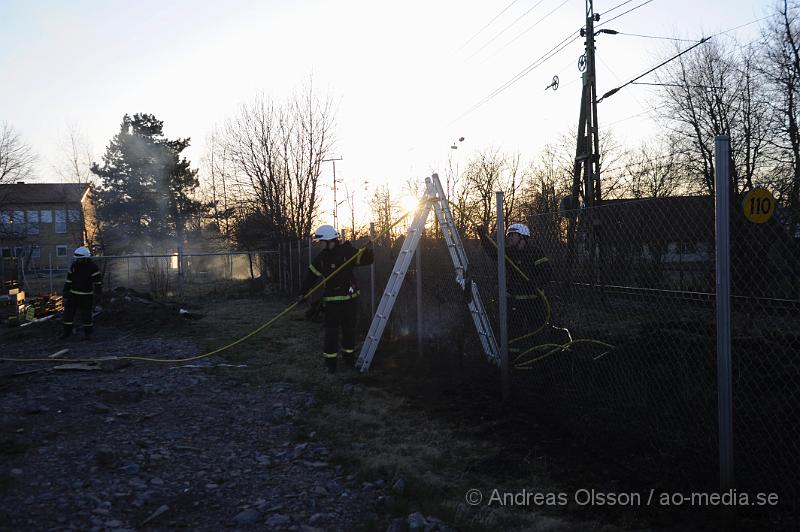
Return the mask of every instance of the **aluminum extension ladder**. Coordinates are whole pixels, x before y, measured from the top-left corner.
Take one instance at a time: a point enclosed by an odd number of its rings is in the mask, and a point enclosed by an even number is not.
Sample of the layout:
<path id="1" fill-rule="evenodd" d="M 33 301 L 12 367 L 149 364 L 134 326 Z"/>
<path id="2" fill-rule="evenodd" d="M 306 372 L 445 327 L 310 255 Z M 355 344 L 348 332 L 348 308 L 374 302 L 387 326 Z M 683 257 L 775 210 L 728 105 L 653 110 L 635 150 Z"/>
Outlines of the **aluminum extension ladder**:
<path id="1" fill-rule="evenodd" d="M 426 178 L 426 193 L 422 204 L 415 213 L 414 217 L 402 246 L 362 347 L 356 366 L 362 372 L 367 371 L 371 364 L 411 261 L 417 248 L 431 208 L 433 208 L 455 269 L 457 283 L 464 289 L 472 290 L 468 307 L 485 355 L 490 362 L 500 365 L 499 351 L 488 316 L 482 303 L 477 285 L 472 281 L 467 279 L 468 269 L 468 260 L 459 235 L 454 223 L 447 198 L 436 173 L 430 178 Z M 471 287 L 465 287 L 468 282 Z"/>

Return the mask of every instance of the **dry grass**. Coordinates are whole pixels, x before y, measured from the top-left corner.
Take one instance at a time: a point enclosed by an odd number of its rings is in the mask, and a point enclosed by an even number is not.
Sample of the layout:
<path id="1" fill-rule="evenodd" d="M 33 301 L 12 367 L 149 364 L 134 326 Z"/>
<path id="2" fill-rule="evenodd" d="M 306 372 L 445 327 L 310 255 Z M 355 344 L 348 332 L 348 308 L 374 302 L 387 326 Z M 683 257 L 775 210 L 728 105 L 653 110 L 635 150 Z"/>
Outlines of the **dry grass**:
<path id="1" fill-rule="evenodd" d="M 472 419 L 459 419 L 448 411 L 453 398 L 443 398 L 443 405 L 420 405 L 419 398 L 431 404 L 431 389 L 443 383 L 424 371 L 413 374 L 395 369 L 375 370 L 364 376 L 348 369 L 332 376 L 323 371 L 320 353 L 322 328 L 321 324 L 305 321 L 299 309 L 260 335 L 224 354 L 231 362 L 248 364 L 248 368 L 228 371 L 250 382 L 279 381 L 297 382 L 313 390 L 317 399 L 300 431 L 315 430 L 331 442 L 334 449 L 333 460 L 346 465 L 366 481 L 384 479 L 390 484 L 402 477 L 408 485 L 405 493 L 390 500 L 388 511 L 397 514 L 418 511 L 445 519 L 463 530 L 550 530 L 569 525 L 551 511 L 549 517 L 530 509 L 514 511 L 483 506 L 477 509 L 464 504 L 464 495 L 469 488 L 509 490 L 525 488 L 546 491 L 559 491 L 548 479 L 544 462 L 516 452 L 506 458 L 495 440 L 482 436 L 493 431 L 494 417 L 481 412 L 467 413 Z M 209 349 L 248 332 L 280 311 L 286 302 L 245 299 L 225 301 L 211 309 L 197 332 Z M 494 468 L 494 460 L 510 462 L 515 474 L 507 475 L 508 467 Z M 422 397 L 414 388 L 428 388 Z M 386 523 L 372 523 L 378 528 Z"/>

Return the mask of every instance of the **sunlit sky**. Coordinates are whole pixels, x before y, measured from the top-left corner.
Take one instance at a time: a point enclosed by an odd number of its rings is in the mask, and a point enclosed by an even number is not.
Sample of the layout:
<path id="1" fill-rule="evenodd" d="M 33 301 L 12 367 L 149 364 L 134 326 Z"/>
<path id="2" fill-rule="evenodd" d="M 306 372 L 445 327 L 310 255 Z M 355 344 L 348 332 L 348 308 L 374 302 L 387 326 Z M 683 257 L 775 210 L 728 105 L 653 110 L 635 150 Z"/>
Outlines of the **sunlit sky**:
<path id="1" fill-rule="evenodd" d="M 164 121 L 166 136 L 193 138 L 187 154 L 197 168 L 209 133 L 259 92 L 281 99 L 312 77 L 319 91 L 331 95 L 336 106 L 337 175 L 361 192 L 362 200 L 380 183 L 398 184 L 442 168 L 448 155 L 467 158 L 471 151 L 490 146 L 532 157 L 541 146 L 577 124 L 580 89 L 577 61 L 584 48 L 580 39 L 478 109 L 462 117 L 467 110 L 584 24 L 585 0 L 518 0 L 481 33 L 477 33 L 511 1 L 441 0 L 393 2 L 357 0 L 317 1 L 80 1 L 0 1 L 0 120 L 11 123 L 39 155 L 35 177 L 42 182 L 59 180 L 53 169 L 69 123 L 83 131 L 98 161 L 125 113 L 148 112 Z M 623 32 L 694 39 L 765 17 L 772 3 L 764 0 L 655 0 L 605 26 Z M 598 36 L 598 90 L 601 94 L 648 69 L 673 50 L 673 42 L 620 35 Z M 620 141 L 634 146 L 659 126 L 651 110 L 655 100 L 652 89 L 632 86 L 599 105 L 600 126 L 610 123 Z M 747 42 L 758 37 L 759 24 L 752 24 L 720 38 Z M 624 0 L 598 0 L 594 10 L 601 14 Z M 635 0 L 601 19 L 607 20 L 647 0 Z M 558 91 L 544 90 L 556 73 L 562 81 Z M 454 139 L 466 137 L 457 153 L 449 150 Z M 532 29 L 524 31 L 553 10 L 552 14 Z M 330 168 L 322 178 L 330 180 Z"/>

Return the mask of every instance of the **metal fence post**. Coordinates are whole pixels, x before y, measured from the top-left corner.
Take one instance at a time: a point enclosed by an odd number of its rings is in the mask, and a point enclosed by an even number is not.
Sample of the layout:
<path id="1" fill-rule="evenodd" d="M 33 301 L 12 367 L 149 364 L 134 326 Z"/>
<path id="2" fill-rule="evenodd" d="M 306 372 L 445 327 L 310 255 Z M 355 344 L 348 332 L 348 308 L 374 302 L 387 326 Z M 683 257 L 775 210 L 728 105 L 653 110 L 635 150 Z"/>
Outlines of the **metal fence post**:
<path id="1" fill-rule="evenodd" d="M 715 136 L 715 182 L 716 270 L 716 319 L 717 341 L 718 399 L 719 449 L 720 473 L 720 485 L 723 490 L 732 489 L 734 481 L 732 408 L 731 316 L 730 257 L 730 194 L 729 161 L 730 137 L 726 135 Z"/>
<path id="2" fill-rule="evenodd" d="M 298 261 L 298 293 L 302 288 L 301 284 L 302 282 L 302 261 L 301 244 L 302 240 L 298 239 L 297 243 Z"/>
<path id="3" fill-rule="evenodd" d="M 293 295 L 294 286 L 292 257 L 291 248 L 291 242 L 287 241 L 286 245 L 288 261 L 288 291 L 289 295 Z"/>
<path id="4" fill-rule="evenodd" d="M 181 244 L 178 248 L 178 293 L 181 298 L 184 293 L 184 282 L 183 259 L 183 247 Z"/>
<path id="5" fill-rule="evenodd" d="M 417 328 L 418 358 L 421 359 L 423 355 L 423 319 L 422 286 L 422 238 L 424 235 L 424 230 L 423 228 L 419 243 L 415 252 L 416 284 Z"/>
<path id="6" fill-rule="evenodd" d="M 498 284 L 499 318 L 500 340 L 500 352 L 502 387 L 502 397 L 503 401 L 508 401 L 510 393 L 510 376 L 508 354 L 507 296 L 506 287 L 504 208 L 504 193 L 499 190 L 496 194 L 497 238 Z"/>
<path id="7" fill-rule="evenodd" d="M 281 292 L 283 289 L 283 279 L 282 256 L 282 244 L 278 243 L 277 267 L 278 287 Z"/>
<path id="8" fill-rule="evenodd" d="M 371 311 L 370 316 L 375 316 L 375 262 L 374 259 L 370 267 L 370 305 Z M 373 246 L 374 248 L 375 228 L 375 224 L 371 221 L 370 226 L 369 232 L 370 241 L 373 242 Z"/>

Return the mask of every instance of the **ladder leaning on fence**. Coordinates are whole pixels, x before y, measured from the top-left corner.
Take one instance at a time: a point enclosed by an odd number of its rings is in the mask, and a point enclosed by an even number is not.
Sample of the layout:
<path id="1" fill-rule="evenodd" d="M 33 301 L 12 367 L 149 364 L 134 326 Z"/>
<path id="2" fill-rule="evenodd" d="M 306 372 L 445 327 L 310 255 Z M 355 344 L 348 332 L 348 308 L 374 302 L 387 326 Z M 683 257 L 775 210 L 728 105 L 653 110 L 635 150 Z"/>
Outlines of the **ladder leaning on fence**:
<path id="1" fill-rule="evenodd" d="M 492 362 L 499 364 L 498 348 L 489 319 L 481 300 L 477 285 L 468 278 L 468 260 L 459 235 L 454 223 L 447 198 L 436 173 L 430 178 L 426 178 L 426 193 L 414 216 L 373 319 L 360 353 L 356 366 L 363 372 L 368 370 L 373 358 L 412 259 L 417 248 L 431 208 L 434 210 L 455 269 L 456 281 L 462 288 L 471 292 L 471 297 L 467 297 L 469 310 L 485 355 Z"/>

